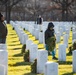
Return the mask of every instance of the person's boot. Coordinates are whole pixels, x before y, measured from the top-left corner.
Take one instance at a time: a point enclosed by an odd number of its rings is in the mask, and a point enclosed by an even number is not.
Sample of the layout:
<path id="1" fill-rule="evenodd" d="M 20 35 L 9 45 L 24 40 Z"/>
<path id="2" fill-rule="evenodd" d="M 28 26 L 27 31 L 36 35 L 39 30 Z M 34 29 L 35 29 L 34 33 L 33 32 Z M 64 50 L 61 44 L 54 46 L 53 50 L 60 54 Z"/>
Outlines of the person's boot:
<path id="1" fill-rule="evenodd" d="M 57 60 L 58 60 L 58 58 L 54 56 L 52 59 Z"/>
<path id="2" fill-rule="evenodd" d="M 52 57 L 54 58 L 51 59 L 57 60 L 59 59 L 55 57 L 55 51 L 53 49 L 52 53 Z"/>

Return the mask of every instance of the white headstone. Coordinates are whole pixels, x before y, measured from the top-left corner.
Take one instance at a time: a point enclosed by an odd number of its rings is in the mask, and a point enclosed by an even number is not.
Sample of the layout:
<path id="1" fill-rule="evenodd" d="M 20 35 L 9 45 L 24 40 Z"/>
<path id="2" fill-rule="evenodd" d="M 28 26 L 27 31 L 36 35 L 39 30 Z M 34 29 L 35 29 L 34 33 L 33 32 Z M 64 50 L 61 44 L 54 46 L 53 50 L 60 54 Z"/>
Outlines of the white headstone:
<path id="1" fill-rule="evenodd" d="M 52 62 L 46 62 L 44 70 L 44 75 L 58 75 L 58 63 Z"/>
<path id="2" fill-rule="evenodd" d="M 4 66 L 0 64 L 0 75 L 5 75 L 5 67 Z"/>
<path id="3" fill-rule="evenodd" d="M 39 39 L 39 30 L 37 29 L 35 29 L 35 34 L 34 32 L 36 39 Z"/>
<path id="4" fill-rule="evenodd" d="M 63 36 L 63 29 L 61 27 L 60 29 L 59 32 L 60 30 L 60 35 Z"/>
<path id="5" fill-rule="evenodd" d="M 6 44 L 0 44 L 0 49 L 5 50 L 7 50 L 7 48 Z"/>
<path id="6" fill-rule="evenodd" d="M 43 43 L 43 32 L 39 32 L 39 42 L 42 43 Z"/>
<path id="7" fill-rule="evenodd" d="M 65 34 L 63 38 L 63 44 L 67 45 L 65 46 L 68 47 L 68 34 Z"/>
<path id="8" fill-rule="evenodd" d="M 73 45 L 76 40 L 75 38 L 73 41 L 72 39 L 72 43 Z"/>
<path id="9" fill-rule="evenodd" d="M 66 61 L 66 45 L 64 44 L 63 44 L 59 45 L 59 46 L 58 59 L 60 61 Z"/>
<path id="10" fill-rule="evenodd" d="M 32 31 L 32 35 L 35 36 L 35 28 L 33 28 Z"/>
<path id="11" fill-rule="evenodd" d="M 37 55 L 37 73 L 44 73 L 44 68 L 46 61 L 47 63 L 48 55 L 48 51 L 44 50 L 38 50 Z"/>
<path id="12" fill-rule="evenodd" d="M 43 43 L 45 47 L 45 32 L 43 32 Z"/>
<path id="13" fill-rule="evenodd" d="M 72 39 L 72 40 L 76 39 L 76 32 L 73 32 Z"/>
<path id="14" fill-rule="evenodd" d="M 59 43 L 60 41 L 60 37 L 61 37 L 59 32 L 56 32 L 56 43 Z"/>
<path id="15" fill-rule="evenodd" d="M 32 42 L 30 49 L 30 62 L 34 62 L 35 59 L 37 59 L 37 54 L 38 48 L 37 44 L 33 44 Z"/>
<path id="16" fill-rule="evenodd" d="M 69 35 L 70 32 L 69 29 L 64 30 L 67 32 L 65 33 Z"/>
<path id="17" fill-rule="evenodd" d="M 74 50 L 73 53 L 73 72 L 75 72 L 76 74 L 76 50 Z"/>
<path id="18" fill-rule="evenodd" d="M 23 35 L 26 33 L 22 32 L 20 34 L 20 42 L 22 45 L 23 41 L 22 42 L 23 39 Z"/>
<path id="19" fill-rule="evenodd" d="M 5 67 L 5 75 L 7 75 L 8 67 L 8 52 L 3 50 L 0 50 L 0 65 L 4 65 Z"/>
<path id="20" fill-rule="evenodd" d="M 72 30 L 74 33 L 76 31 L 75 28 L 75 26 Z"/>
<path id="21" fill-rule="evenodd" d="M 26 50 L 30 50 L 30 45 L 34 42 L 31 40 L 26 40 Z"/>
<path id="22" fill-rule="evenodd" d="M 34 26 L 33 28 L 33 26 L 29 26 L 29 31 L 32 35 L 33 33 Z"/>
<path id="23" fill-rule="evenodd" d="M 47 28 L 45 25 L 42 25 L 42 31 L 45 32 Z"/>
<path id="24" fill-rule="evenodd" d="M 41 31 L 42 29 L 42 25 L 38 25 L 38 30 Z"/>
<path id="25" fill-rule="evenodd" d="M 23 38 L 22 36 L 23 40 L 22 38 L 22 44 L 26 44 L 26 40 L 28 40 L 28 35 L 27 34 L 23 34 Z"/>

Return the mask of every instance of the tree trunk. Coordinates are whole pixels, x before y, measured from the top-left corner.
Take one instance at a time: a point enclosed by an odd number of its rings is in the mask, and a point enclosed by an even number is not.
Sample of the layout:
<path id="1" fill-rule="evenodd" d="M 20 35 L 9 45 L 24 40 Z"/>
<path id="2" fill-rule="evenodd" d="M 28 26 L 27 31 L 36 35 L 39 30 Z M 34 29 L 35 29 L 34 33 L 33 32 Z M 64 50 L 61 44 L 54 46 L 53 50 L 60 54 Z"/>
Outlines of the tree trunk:
<path id="1" fill-rule="evenodd" d="M 12 10 L 7 9 L 7 23 L 9 24 L 10 23 L 11 11 Z"/>
<path id="2" fill-rule="evenodd" d="M 7 22 L 7 3 L 5 6 L 5 19 Z"/>
<path id="3" fill-rule="evenodd" d="M 6 17 L 7 24 L 11 23 L 10 22 L 10 18 L 11 12 L 11 6 L 9 6 L 10 2 L 10 1 L 5 5 L 5 9 L 6 13 L 5 11 Z"/>
<path id="4" fill-rule="evenodd" d="M 68 8 L 67 3 L 68 5 L 68 0 L 63 0 L 62 7 L 62 21 L 68 21 Z"/>

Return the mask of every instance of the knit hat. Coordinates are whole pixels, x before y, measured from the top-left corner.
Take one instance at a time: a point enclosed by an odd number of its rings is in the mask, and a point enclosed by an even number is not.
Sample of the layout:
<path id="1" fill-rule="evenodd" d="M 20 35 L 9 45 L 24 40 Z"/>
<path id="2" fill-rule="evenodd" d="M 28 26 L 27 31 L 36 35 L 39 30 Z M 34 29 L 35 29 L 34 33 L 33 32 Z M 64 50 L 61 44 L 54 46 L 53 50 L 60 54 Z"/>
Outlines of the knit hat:
<path id="1" fill-rule="evenodd" d="M 48 29 L 53 28 L 54 28 L 54 25 L 51 21 L 48 25 Z"/>

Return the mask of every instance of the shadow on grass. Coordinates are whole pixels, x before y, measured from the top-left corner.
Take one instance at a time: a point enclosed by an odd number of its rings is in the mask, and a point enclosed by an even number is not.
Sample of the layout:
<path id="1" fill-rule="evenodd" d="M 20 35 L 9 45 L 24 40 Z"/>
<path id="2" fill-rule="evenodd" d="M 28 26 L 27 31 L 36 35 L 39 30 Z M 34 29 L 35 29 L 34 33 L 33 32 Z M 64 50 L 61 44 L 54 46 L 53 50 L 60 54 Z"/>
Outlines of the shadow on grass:
<path id="1" fill-rule="evenodd" d="M 22 75 L 36 75 L 38 74 L 27 73 L 25 74 Z"/>
<path id="2" fill-rule="evenodd" d="M 65 73 L 61 75 L 72 75 L 76 73 L 72 72 L 70 73 Z"/>
<path id="3" fill-rule="evenodd" d="M 14 43 L 7 45 L 9 46 L 13 46 L 22 45 L 20 44 L 12 44 Z"/>
<path id="4" fill-rule="evenodd" d="M 31 65 L 31 63 L 30 62 L 26 62 L 22 61 L 24 62 L 18 62 L 15 64 L 12 65 L 14 66 L 20 66 Z"/>
<path id="5" fill-rule="evenodd" d="M 73 44 L 71 42 L 68 44 Z"/>
<path id="6" fill-rule="evenodd" d="M 19 36 L 11 36 L 11 38 L 17 38 Z"/>
<path id="7" fill-rule="evenodd" d="M 13 43 L 20 41 L 18 40 L 12 40 Z"/>
<path id="8" fill-rule="evenodd" d="M 13 48 L 13 50 L 20 50 L 22 48 Z"/>
<path id="9" fill-rule="evenodd" d="M 24 55 L 20 53 L 18 54 L 13 55 L 13 57 L 19 57 Z"/>
<path id="10" fill-rule="evenodd" d="M 60 40 L 63 41 L 63 39 Z"/>
<path id="11" fill-rule="evenodd" d="M 27 73 L 22 75 L 43 75 L 45 74 L 41 74 L 31 73 Z"/>
<path id="12" fill-rule="evenodd" d="M 58 65 L 64 65 L 62 64 L 67 65 L 71 65 L 73 63 L 70 61 L 58 61 L 56 62 L 60 64 Z"/>
<path id="13" fill-rule="evenodd" d="M 11 33 L 8 35 L 13 36 L 17 34 Z"/>
<path id="14" fill-rule="evenodd" d="M 65 54 L 68 56 L 72 56 L 72 54 L 70 53 Z"/>

